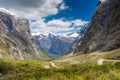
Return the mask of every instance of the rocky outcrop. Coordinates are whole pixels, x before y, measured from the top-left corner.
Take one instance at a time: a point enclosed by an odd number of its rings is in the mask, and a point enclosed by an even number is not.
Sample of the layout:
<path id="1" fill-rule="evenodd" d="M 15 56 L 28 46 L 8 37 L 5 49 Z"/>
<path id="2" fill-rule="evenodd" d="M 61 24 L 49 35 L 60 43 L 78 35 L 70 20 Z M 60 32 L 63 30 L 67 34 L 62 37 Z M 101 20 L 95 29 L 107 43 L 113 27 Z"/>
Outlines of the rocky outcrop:
<path id="1" fill-rule="evenodd" d="M 109 51 L 115 49 L 120 48 L 120 0 L 103 0 L 105 1 L 99 2 L 99 3 L 96 11 L 94 15 L 90 24 L 90 26 L 87 32 L 84 37 L 83 41 L 80 43 L 79 44 L 75 51 L 75 52 L 86 53 L 98 51 Z"/>
<path id="2" fill-rule="evenodd" d="M 75 50 L 79 42 L 80 43 L 83 39 L 85 34 L 89 27 L 89 23 L 88 23 L 86 24 L 85 24 L 83 28 L 82 28 L 77 32 L 79 35 L 79 36 L 75 38 L 75 39 L 71 44 L 70 48 L 73 52 Z"/>
<path id="3" fill-rule="evenodd" d="M 46 57 L 43 50 L 39 47 L 36 44 L 32 38 L 29 26 L 29 24 L 28 20 L 21 18 L 16 17 L 4 12 L 0 11 L 0 57 L 3 57 L 15 59 L 38 59 Z"/>

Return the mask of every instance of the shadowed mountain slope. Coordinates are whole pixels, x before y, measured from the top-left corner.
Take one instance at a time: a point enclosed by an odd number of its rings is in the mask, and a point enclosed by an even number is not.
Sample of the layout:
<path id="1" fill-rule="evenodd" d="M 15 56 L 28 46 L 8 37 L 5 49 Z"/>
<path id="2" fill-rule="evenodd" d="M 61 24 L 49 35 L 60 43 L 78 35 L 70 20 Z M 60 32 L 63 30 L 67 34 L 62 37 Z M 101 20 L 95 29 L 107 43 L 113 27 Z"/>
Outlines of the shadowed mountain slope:
<path id="1" fill-rule="evenodd" d="M 90 24 L 90 26 L 86 34 L 85 35 L 85 36 L 81 43 L 79 43 L 78 47 L 77 47 L 75 52 L 86 53 L 94 52 L 97 51 L 99 52 L 104 51 L 108 51 L 120 48 L 120 0 L 107 0 L 103 2 L 99 2 L 97 9 L 94 15 L 93 16 L 92 20 Z"/>

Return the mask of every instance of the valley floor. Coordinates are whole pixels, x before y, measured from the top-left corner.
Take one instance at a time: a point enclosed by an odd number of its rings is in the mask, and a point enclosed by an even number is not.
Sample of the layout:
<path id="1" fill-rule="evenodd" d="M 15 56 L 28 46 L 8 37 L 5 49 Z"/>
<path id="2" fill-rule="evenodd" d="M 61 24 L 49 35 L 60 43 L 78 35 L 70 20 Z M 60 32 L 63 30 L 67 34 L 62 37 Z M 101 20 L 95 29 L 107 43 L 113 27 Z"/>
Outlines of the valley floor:
<path id="1" fill-rule="evenodd" d="M 67 55 L 60 58 L 56 59 L 52 61 L 47 61 L 29 60 L 15 60 L 5 59 L 1 58 L 0 61 L 0 80 L 120 80 L 120 49 L 118 49 L 113 51 L 100 53 L 97 52 L 89 54 L 81 55 L 76 54 L 72 55 Z"/>

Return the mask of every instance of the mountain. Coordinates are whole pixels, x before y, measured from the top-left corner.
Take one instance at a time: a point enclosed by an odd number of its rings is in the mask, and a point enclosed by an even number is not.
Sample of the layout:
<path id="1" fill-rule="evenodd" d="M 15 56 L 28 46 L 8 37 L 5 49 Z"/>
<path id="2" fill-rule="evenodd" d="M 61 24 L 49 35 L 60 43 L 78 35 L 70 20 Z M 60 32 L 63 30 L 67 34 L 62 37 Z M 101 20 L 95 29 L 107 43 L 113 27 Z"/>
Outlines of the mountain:
<path id="1" fill-rule="evenodd" d="M 58 56 L 60 56 L 64 54 L 70 53 L 70 49 L 69 48 L 71 44 L 74 40 L 74 38 L 62 36 L 58 36 L 51 34 L 46 35 L 40 34 L 41 35 L 34 36 L 34 38 L 39 45 L 41 47 L 46 51 L 51 54 Z"/>
<path id="2" fill-rule="evenodd" d="M 120 48 L 120 0 L 100 0 L 98 4 L 97 9 L 94 14 L 90 24 L 90 26 L 87 31 L 81 43 L 80 42 L 78 46 L 75 51 L 75 52 L 84 53 L 97 52 L 95 51 L 100 52 L 109 51 Z"/>
<path id="3" fill-rule="evenodd" d="M 27 19 L 17 17 L 6 10 L 4 9 L 0 9 L 0 57 L 15 59 L 37 59 L 48 58 L 48 57 L 44 51 L 38 46 L 37 45 L 33 38 L 32 37 L 31 32 L 29 27 L 29 23 Z"/>
<path id="4" fill-rule="evenodd" d="M 42 34 L 38 35 L 34 35 L 34 39 L 36 40 L 37 44 L 39 44 L 40 48 L 41 47 L 50 54 L 52 54 L 56 56 L 60 56 L 70 53 L 74 51 L 77 45 L 82 39 L 88 27 L 89 26 L 86 26 L 81 29 L 76 33 L 72 33 L 65 35 L 58 35 L 50 34 L 46 35 Z"/>
<path id="5" fill-rule="evenodd" d="M 75 50 L 78 44 L 82 41 L 85 34 L 89 27 L 89 23 L 85 24 L 83 28 L 82 28 L 76 33 L 80 35 L 78 36 L 77 36 L 71 44 L 70 48 L 73 52 Z"/>

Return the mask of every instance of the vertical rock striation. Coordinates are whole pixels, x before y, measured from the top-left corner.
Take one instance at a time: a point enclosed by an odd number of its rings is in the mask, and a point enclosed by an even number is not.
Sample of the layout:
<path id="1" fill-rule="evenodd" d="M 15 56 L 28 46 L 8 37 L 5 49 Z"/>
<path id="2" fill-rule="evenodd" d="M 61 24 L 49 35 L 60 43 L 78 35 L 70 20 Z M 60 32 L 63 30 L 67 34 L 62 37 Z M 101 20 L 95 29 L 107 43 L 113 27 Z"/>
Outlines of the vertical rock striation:
<path id="1" fill-rule="evenodd" d="M 44 58 L 45 56 L 44 51 L 39 47 L 38 47 L 32 38 L 29 26 L 29 24 L 28 20 L 22 18 L 18 18 L 7 13 L 0 11 L 0 57 L 3 57 L 15 59 L 40 59 L 42 57 Z"/>
<path id="2" fill-rule="evenodd" d="M 93 16 L 92 20 L 90 24 L 90 26 L 82 41 L 78 46 L 75 51 L 75 52 L 86 53 L 98 51 L 109 51 L 115 49 L 120 48 L 120 0 L 104 0 L 103 2 L 99 2 L 97 9 L 94 15 Z"/>

